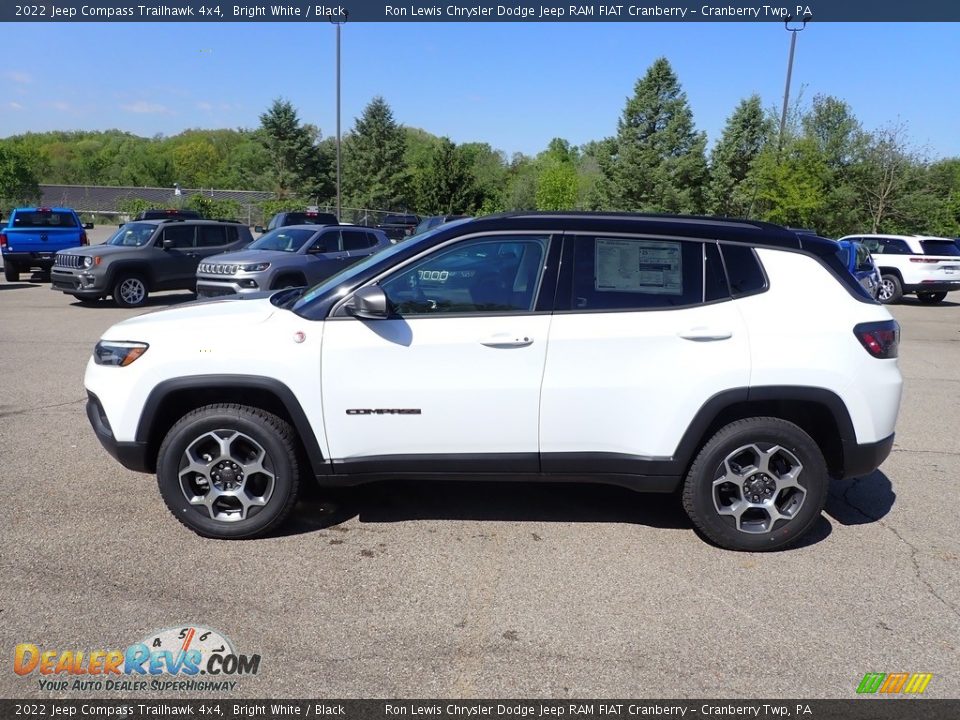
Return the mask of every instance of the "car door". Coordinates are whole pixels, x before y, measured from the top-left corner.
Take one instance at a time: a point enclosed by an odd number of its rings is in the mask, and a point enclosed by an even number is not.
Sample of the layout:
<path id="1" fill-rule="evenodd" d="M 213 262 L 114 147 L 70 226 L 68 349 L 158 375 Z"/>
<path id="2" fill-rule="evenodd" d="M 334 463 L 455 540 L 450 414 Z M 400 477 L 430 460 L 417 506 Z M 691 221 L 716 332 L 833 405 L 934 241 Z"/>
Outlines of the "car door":
<path id="1" fill-rule="evenodd" d="M 164 225 L 154 245 L 160 252 L 155 253 L 156 259 L 153 263 L 155 267 L 155 289 L 172 289 L 192 287 L 195 282 L 196 269 L 199 259 L 195 245 L 196 226 L 191 224 L 176 222 Z"/>
<path id="2" fill-rule="evenodd" d="M 551 315 L 543 303 L 552 300 L 552 289 L 541 289 L 544 263 L 552 241 L 543 234 L 459 238 L 415 259 L 378 280 L 394 312 L 390 319 L 362 320 L 346 315 L 341 305 L 325 323 L 322 352 L 322 386 L 325 423 L 333 467 L 352 472 L 431 472 L 538 471 L 539 395 Z"/>
<path id="3" fill-rule="evenodd" d="M 541 466 L 545 473 L 659 473 L 652 463 L 670 460 L 693 417 L 709 398 L 728 388 L 748 388 L 750 379 L 750 352 L 745 324 L 733 302 L 717 244 L 679 238 L 615 236 L 566 236 L 563 273 L 549 339 L 540 408 Z M 736 250 L 747 253 L 756 262 L 749 247 Z"/>
<path id="4" fill-rule="evenodd" d="M 322 230 L 312 241 L 306 252 L 307 261 L 304 268 L 308 286 L 314 284 L 338 272 L 349 265 L 350 260 L 349 255 L 342 247 L 341 233 L 339 228 L 331 227 Z"/>

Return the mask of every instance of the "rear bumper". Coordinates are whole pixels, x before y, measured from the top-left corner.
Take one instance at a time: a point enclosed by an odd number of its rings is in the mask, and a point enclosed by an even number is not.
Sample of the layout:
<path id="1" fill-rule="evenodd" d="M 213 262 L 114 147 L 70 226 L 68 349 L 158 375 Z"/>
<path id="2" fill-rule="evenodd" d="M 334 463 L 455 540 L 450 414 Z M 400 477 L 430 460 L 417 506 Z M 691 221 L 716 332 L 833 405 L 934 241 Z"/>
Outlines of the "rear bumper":
<path id="1" fill-rule="evenodd" d="M 864 476 L 876 470 L 886 459 L 891 453 L 894 442 L 895 435 L 891 434 L 890 436 L 874 443 L 858 444 L 847 444 L 844 448 L 844 468 L 842 479 Z"/>
<path id="2" fill-rule="evenodd" d="M 917 292 L 931 293 L 936 292 L 948 292 L 960 290 L 960 278 L 953 280 L 946 280 L 928 281 L 921 283 L 905 285 L 903 291 L 912 293 Z"/>
<path id="3" fill-rule="evenodd" d="M 110 455 L 128 469 L 139 472 L 153 472 L 154 468 L 148 457 L 148 448 L 146 443 L 134 442 L 119 442 L 115 439 L 112 430 L 97 396 L 88 391 L 88 399 L 86 407 L 86 414 L 97 438 Z"/>
<path id="4" fill-rule="evenodd" d="M 29 251 L 2 252 L 3 263 L 11 262 L 25 270 L 28 268 L 38 268 L 47 270 L 53 267 L 55 251 L 33 252 Z"/>

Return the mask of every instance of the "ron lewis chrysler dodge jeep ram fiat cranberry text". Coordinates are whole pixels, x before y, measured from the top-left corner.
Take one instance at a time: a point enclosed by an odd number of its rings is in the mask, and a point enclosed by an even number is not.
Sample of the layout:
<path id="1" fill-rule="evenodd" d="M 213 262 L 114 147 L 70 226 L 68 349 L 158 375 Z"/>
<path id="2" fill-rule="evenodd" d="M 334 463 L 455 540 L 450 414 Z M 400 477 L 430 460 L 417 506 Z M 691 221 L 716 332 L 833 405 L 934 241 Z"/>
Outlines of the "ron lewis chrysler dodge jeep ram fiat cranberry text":
<path id="1" fill-rule="evenodd" d="M 876 469 L 891 451 L 902 382 L 897 362 L 899 328 L 885 308 L 870 297 L 839 261 L 836 243 L 764 223 L 670 216 L 529 213 L 455 221 L 364 259 L 312 288 L 282 290 L 258 299 L 201 303 L 126 320 L 111 327 L 97 345 L 87 368 L 88 416 L 101 442 L 126 468 L 157 473 L 160 492 L 175 517 L 202 536 L 245 539 L 271 531 L 289 514 L 303 481 L 331 486 L 402 477 L 606 482 L 652 492 L 681 491 L 685 510 L 708 539 L 727 548 L 758 551 L 784 547 L 804 534 L 820 516 L 830 479 L 862 475 Z"/>

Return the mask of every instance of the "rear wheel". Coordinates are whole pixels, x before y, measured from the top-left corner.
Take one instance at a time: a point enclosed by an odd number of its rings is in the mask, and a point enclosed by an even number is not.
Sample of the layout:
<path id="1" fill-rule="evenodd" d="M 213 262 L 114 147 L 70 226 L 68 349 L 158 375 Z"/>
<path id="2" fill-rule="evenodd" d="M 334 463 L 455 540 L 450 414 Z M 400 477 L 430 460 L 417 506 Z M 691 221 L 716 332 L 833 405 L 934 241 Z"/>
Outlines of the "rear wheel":
<path id="1" fill-rule="evenodd" d="M 295 434 L 290 425 L 280 418 L 257 408 L 234 404 L 221 404 L 202 407 L 187 414 L 171 428 L 160 447 L 157 463 L 157 475 L 160 492 L 168 508 L 181 523 L 202 536 L 221 539 L 240 539 L 260 536 L 280 525 L 290 512 L 296 500 L 299 484 Z"/>
<path id="2" fill-rule="evenodd" d="M 5 259 L 4 264 L 4 275 L 7 282 L 18 282 L 20 278 L 20 270 L 18 265 L 11 261 Z"/>
<path id="3" fill-rule="evenodd" d="M 881 281 L 878 295 L 878 299 L 885 304 L 890 304 L 898 302 L 902 298 L 903 292 L 902 285 L 899 278 L 895 275 L 891 274 L 882 274 Z"/>
<path id="4" fill-rule="evenodd" d="M 935 292 L 933 293 L 917 293 L 918 300 L 923 304 L 929 305 L 941 303 L 946 298 L 947 294 L 946 292 Z"/>
<path id="5" fill-rule="evenodd" d="M 148 293 L 145 281 L 140 277 L 136 275 L 121 275 L 117 280 L 114 286 L 112 294 L 113 298 L 117 305 L 124 307 L 138 307 L 143 305 L 146 301 Z"/>
<path id="6" fill-rule="evenodd" d="M 811 437 L 795 424 L 773 417 L 757 417 L 734 422 L 724 427 L 709 440 L 697 456 L 686 478 L 683 491 L 683 504 L 690 518 L 707 538 L 721 547 L 744 551 L 764 551 L 781 549 L 795 542 L 807 532 L 820 516 L 826 500 L 829 480 L 826 464 L 821 451 Z"/>

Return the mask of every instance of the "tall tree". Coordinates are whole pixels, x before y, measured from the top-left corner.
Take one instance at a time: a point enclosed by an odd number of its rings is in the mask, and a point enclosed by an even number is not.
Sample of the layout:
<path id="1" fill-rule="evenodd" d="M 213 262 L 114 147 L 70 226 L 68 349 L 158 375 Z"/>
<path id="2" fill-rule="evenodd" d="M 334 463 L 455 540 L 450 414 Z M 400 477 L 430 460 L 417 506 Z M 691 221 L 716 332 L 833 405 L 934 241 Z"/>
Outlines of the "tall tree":
<path id="1" fill-rule="evenodd" d="M 359 207 L 377 209 L 398 209 L 409 201 L 409 191 L 404 160 L 406 141 L 404 130 L 395 121 L 391 109 L 382 97 L 377 96 L 369 103 L 356 121 L 352 132 L 343 143 L 343 158 L 342 179 L 344 195 Z"/>
<path id="2" fill-rule="evenodd" d="M 675 212 L 698 212 L 703 210 L 707 169 L 705 155 L 706 135 L 695 131 L 691 111 L 685 95 L 667 59 L 660 57 L 636 84 L 633 97 L 629 98 L 618 124 L 618 132 L 609 156 L 601 156 L 601 176 L 600 190 L 604 205 L 611 209 Z"/>
<path id="3" fill-rule="evenodd" d="M 474 181 L 468 160 L 449 138 L 443 137 L 433 150 L 427 166 L 426 172 L 422 177 L 418 195 L 422 204 L 417 208 L 420 212 L 432 214 L 461 214 L 472 211 L 476 195 L 474 188 Z"/>
<path id="4" fill-rule="evenodd" d="M 276 99 L 268 110 L 260 116 L 260 139 L 271 160 L 267 174 L 271 190 L 281 197 L 293 195 L 318 195 L 328 197 L 330 193 L 329 180 L 329 159 L 319 146 L 319 130 L 314 126 L 301 123 L 296 110 L 290 102 L 282 99 Z"/>
<path id="5" fill-rule="evenodd" d="M 881 129 L 873 133 L 861 149 L 853 181 L 867 215 L 870 232 L 877 233 L 884 229 L 887 223 L 902 219 L 904 202 L 909 193 L 911 181 L 917 176 L 916 170 L 922 163 L 906 140 L 906 127 L 901 124 Z"/>
<path id="6" fill-rule="evenodd" d="M 708 194 L 708 208 L 711 213 L 724 216 L 743 217 L 749 215 L 754 197 L 749 185 L 745 183 L 758 156 L 770 141 L 773 130 L 773 122 L 764 112 L 758 94 L 741 101 L 728 120 L 721 136 L 712 150 L 710 166 L 710 180 Z"/>

